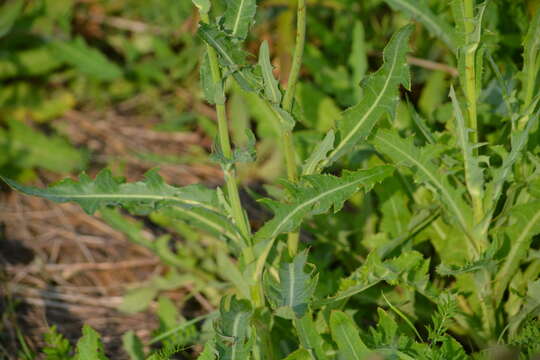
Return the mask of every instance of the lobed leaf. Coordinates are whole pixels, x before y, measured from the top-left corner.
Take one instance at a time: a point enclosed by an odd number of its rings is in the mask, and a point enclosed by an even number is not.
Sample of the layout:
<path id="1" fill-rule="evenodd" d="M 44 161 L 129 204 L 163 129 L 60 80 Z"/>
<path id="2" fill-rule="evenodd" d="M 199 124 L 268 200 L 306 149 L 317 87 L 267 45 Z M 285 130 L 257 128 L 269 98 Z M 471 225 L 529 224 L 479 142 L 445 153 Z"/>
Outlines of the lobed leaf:
<path id="1" fill-rule="evenodd" d="M 113 177 L 109 170 L 105 169 L 100 171 L 94 181 L 83 172 L 77 181 L 66 179 L 47 188 L 42 189 L 22 185 L 12 180 L 0 176 L 8 185 L 25 194 L 44 198 L 58 203 L 69 202 L 74 202 L 80 205 L 86 213 L 92 214 L 99 209 L 108 206 L 120 206 L 135 214 L 146 214 L 158 210 L 169 216 L 186 220 L 192 222 L 218 236 L 226 236 L 239 243 L 243 241 L 236 227 L 222 214 L 216 191 L 200 185 L 191 185 L 184 187 L 176 187 L 166 184 L 155 170 L 151 170 L 145 174 L 145 180 L 133 183 L 125 183 L 121 179 Z"/>
<path id="2" fill-rule="evenodd" d="M 88 325 L 84 325 L 82 330 L 83 336 L 79 340 L 77 344 L 77 349 L 75 359 L 78 360 L 106 360 L 107 358 L 104 354 L 103 345 L 100 339 L 99 334 Z"/>
<path id="3" fill-rule="evenodd" d="M 277 315 L 288 319 L 301 318 L 307 313 L 310 300 L 313 295 L 318 279 L 318 275 L 314 275 L 315 270 L 314 265 L 309 273 L 305 271 L 307 264 L 307 251 L 303 251 L 296 256 L 290 263 L 284 261 L 280 264 L 279 275 L 279 280 L 275 278 L 266 271 L 264 278 L 265 293 Z"/>
<path id="4" fill-rule="evenodd" d="M 256 12 L 256 0 L 227 0 L 227 8 L 224 17 L 224 28 L 229 31 L 231 36 L 236 39 L 245 40 Z"/>
<path id="5" fill-rule="evenodd" d="M 250 322 L 252 315 L 252 310 L 249 301 L 245 300 L 237 300 L 235 296 L 223 298 L 220 305 L 220 316 L 216 325 L 216 342 L 215 346 L 218 354 L 218 359 L 231 360 L 245 360 L 250 358 L 249 354 L 253 345 L 249 335 Z"/>
<path id="6" fill-rule="evenodd" d="M 434 35 L 440 39 L 454 52 L 456 52 L 455 34 L 453 28 L 443 19 L 434 14 L 432 10 L 428 6 L 424 0 L 385 0 L 386 3 L 395 10 L 402 11 L 409 15 L 412 18 L 420 22 Z"/>
<path id="7" fill-rule="evenodd" d="M 339 135 L 337 144 L 329 156 L 328 160 L 323 163 L 326 167 L 345 154 L 350 152 L 355 145 L 367 138 L 375 125 L 385 112 L 392 112 L 399 99 L 398 89 L 400 84 L 409 89 L 410 85 L 410 76 L 406 59 L 406 54 L 408 50 L 408 40 L 413 28 L 411 24 L 399 30 L 392 38 L 384 50 L 383 55 L 384 63 L 380 69 L 365 80 L 362 86 L 363 97 L 359 103 L 345 111 L 342 118 L 338 123 Z"/>
<path id="8" fill-rule="evenodd" d="M 358 191 L 360 187 L 365 187 L 367 191 L 375 184 L 383 180 L 392 174 L 393 170 L 390 166 L 379 166 L 371 169 L 352 172 L 345 171 L 341 177 L 330 175 L 310 175 L 302 177 L 300 184 L 287 184 L 292 199 L 288 204 L 270 200 L 264 202 L 274 210 L 274 218 L 267 222 L 255 235 L 255 241 L 261 241 L 275 237 L 283 233 L 293 231 L 298 228 L 305 217 L 325 213 L 333 207 L 335 212 L 339 210 L 347 199 Z"/>
<path id="9" fill-rule="evenodd" d="M 335 295 L 316 302 L 313 306 L 318 307 L 339 302 L 361 293 L 383 281 L 393 285 L 410 286 L 427 297 L 433 299 L 435 296 L 436 289 L 429 287 L 429 258 L 427 261 L 418 251 L 409 251 L 403 253 L 397 257 L 382 261 L 377 252 L 371 252 L 363 265 L 358 268 L 349 278 L 343 280 L 339 290 Z"/>

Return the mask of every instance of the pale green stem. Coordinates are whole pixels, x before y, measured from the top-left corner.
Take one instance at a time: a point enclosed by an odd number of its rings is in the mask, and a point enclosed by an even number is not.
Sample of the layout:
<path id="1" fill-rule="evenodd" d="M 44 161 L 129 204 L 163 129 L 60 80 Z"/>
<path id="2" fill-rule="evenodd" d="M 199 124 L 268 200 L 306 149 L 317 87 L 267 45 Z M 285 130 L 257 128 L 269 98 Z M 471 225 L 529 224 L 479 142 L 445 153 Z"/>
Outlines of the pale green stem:
<path id="1" fill-rule="evenodd" d="M 467 46 L 465 56 L 465 92 L 467 104 L 468 122 L 469 127 L 472 131 L 471 136 L 471 140 L 473 144 L 477 144 L 479 138 L 478 134 L 476 72 L 476 46 Z M 491 276 L 486 269 L 482 273 L 486 288 L 480 299 L 482 311 L 484 315 L 484 326 L 488 336 L 493 336 L 495 316 L 492 293 Z M 475 0 L 464 0 L 464 7 L 466 42 L 469 45 L 469 38 L 475 31 L 475 23 L 473 20 L 475 17 Z M 472 201 L 475 224 L 479 224 L 482 220 L 484 216 L 484 212 L 482 200 L 478 193 L 474 191 L 470 191 Z M 487 244 L 486 234 L 480 234 L 474 233 L 474 239 L 481 252 Z M 472 156 L 478 156 L 478 152 L 475 148 Z"/>
<path id="2" fill-rule="evenodd" d="M 255 260 L 251 242 L 251 232 L 248 220 L 243 210 L 241 203 L 236 179 L 236 175 L 234 167 L 224 172 L 224 176 L 232 212 L 232 216 L 242 235 L 246 243 L 243 252 L 246 264 L 249 264 Z M 219 141 L 222 153 L 226 158 L 231 159 L 233 155 L 228 128 L 227 114 L 226 109 L 224 104 L 216 104 L 218 124 Z M 213 83 L 221 82 L 221 72 L 216 52 L 211 46 L 207 45 L 207 49 L 212 77 Z M 262 298 L 262 288 L 258 281 L 251 289 L 252 300 L 256 306 L 261 306 L 263 301 Z M 201 20 L 205 23 L 209 23 L 209 18 L 208 14 L 201 14 Z"/>
<path id="3" fill-rule="evenodd" d="M 296 87 L 299 77 L 302 63 L 305 44 L 306 32 L 306 7 L 305 0 L 297 0 L 297 26 L 296 41 L 291 70 L 287 83 L 287 87 L 282 104 L 283 109 L 288 112 L 292 112 Z M 298 180 L 295 151 L 293 141 L 292 131 L 285 131 L 283 135 L 283 146 L 286 162 L 288 179 L 294 183 Z M 298 250 L 299 236 L 299 232 L 292 232 L 288 234 L 288 249 L 291 256 L 295 256 Z"/>
<path id="4" fill-rule="evenodd" d="M 478 143 L 477 105 L 476 72 L 476 66 L 475 62 L 476 56 L 476 46 L 466 49 L 465 60 L 465 91 L 467 102 L 467 108 L 469 124 L 468 125 L 472 131 L 471 136 L 471 140 L 474 145 Z M 475 0 L 464 0 L 465 30 L 467 38 L 472 34 L 475 30 L 475 23 L 471 20 L 475 18 L 474 8 Z M 478 223 L 482 220 L 484 213 L 482 200 L 477 193 L 471 193 L 475 222 Z M 473 151 L 475 156 L 477 156 L 477 150 L 476 147 Z"/>

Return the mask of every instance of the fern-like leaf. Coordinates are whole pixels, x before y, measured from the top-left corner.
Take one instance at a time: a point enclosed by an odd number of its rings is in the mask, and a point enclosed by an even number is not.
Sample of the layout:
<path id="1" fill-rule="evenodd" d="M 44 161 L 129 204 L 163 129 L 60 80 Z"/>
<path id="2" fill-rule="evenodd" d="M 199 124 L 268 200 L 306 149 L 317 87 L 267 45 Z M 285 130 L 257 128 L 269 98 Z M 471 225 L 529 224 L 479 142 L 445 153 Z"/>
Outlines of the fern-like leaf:
<path id="1" fill-rule="evenodd" d="M 330 154 L 328 160 L 323 163 L 326 167 L 351 150 L 359 142 L 366 139 L 377 122 L 385 112 L 393 112 L 398 100 L 398 89 L 400 84 L 409 89 L 410 85 L 410 74 L 406 59 L 406 54 L 408 50 L 408 40 L 413 28 L 411 24 L 398 31 L 392 38 L 384 50 L 383 55 L 384 64 L 378 71 L 367 78 L 362 86 L 363 97 L 359 103 L 345 111 L 342 118 L 338 123 L 339 135 L 337 143 L 334 149 Z"/>
<path id="2" fill-rule="evenodd" d="M 290 203 L 282 203 L 267 199 L 265 203 L 272 208 L 275 214 L 274 218 L 266 223 L 255 235 L 256 242 L 275 237 L 283 233 L 296 230 L 306 216 L 321 214 L 326 212 L 333 207 L 334 211 L 338 211 L 349 197 L 358 191 L 360 187 L 364 187 L 368 190 L 375 184 L 390 176 L 393 170 L 390 166 L 381 166 L 366 170 L 361 170 L 353 172 L 345 172 L 343 176 L 337 177 L 330 175 L 314 175 L 304 176 L 299 185 L 293 184 L 287 184 L 292 199 Z"/>

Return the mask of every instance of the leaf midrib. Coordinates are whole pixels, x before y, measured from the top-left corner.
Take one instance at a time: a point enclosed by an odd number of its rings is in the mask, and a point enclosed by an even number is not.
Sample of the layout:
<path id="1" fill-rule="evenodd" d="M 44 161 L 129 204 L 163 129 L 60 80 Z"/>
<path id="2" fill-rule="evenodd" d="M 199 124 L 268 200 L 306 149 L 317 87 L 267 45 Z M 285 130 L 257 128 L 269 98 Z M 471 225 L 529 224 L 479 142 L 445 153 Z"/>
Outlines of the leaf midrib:
<path id="1" fill-rule="evenodd" d="M 233 32 L 232 35 L 235 36 L 239 28 L 240 21 L 243 7 L 244 5 L 245 0 L 241 0 L 238 10 L 238 11 L 233 28 Z"/>
<path id="2" fill-rule="evenodd" d="M 428 169 L 420 162 L 416 160 L 416 159 L 392 144 L 379 135 L 377 138 L 378 139 L 394 149 L 412 162 L 426 174 L 430 179 L 438 188 L 451 205 L 451 207 L 459 221 L 461 226 L 465 231 L 469 230 L 466 222 L 457 205 L 446 189 Z"/>
<path id="3" fill-rule="evenodd" d="M 362 118 L 355 126 L 351 132 L 344 138 L 332 152 L 329 157 L 330 160 L 335 157 L 339 152 L 349 141 L 356 133 L 363 124 L 377 107 L 383 97 L 383 94 L 385 94 L 396 67 L 397 59 L 400 47 L 396 45 L 395 49 L 394 56 L 392 56 L 392 65 L 389 72 L 382 90 L 379 94 L 376 100 Z"/>
<path id="4" fill-rule="evenodd" d="M 218 209 L 207 204 L 191 200 L 184 199 L 180 199 L 175 197 L 169 196 L 143 195 L 139 194 L 112 194 L 100 193 L 98 194 L 75 194 L 71 195 L 53 194 L 47 195 L 47 197 L 52 198 L 72 200 L 75 199 L 103 200 L 108 199 L 143 199 L 160 201 L 164 201 L 168 200 L 193 206 L 205 208 L 213 211 L 218 212 Z"/>
<path id="5" fill-rule="evenodd" d="M 380 173 L 376 173 L 351 182 L 329 190 L 324 192 L 305 202 L 296 207 L 291 211 L 290 211 L 286 217 L 284 217 L 282 221 L 280 221 L 270 236 L 272 238 L 278 235 L 281 231 L 282 226 L 288 222 L 294 215 L 302 209 L 310 205 L 315 202 L 319 201 L 322 198 L 334 192 L 342 190 L 348 187 L 356 185 L 358 183 L 369 180 L 371 178 L 380 175 Z"/>

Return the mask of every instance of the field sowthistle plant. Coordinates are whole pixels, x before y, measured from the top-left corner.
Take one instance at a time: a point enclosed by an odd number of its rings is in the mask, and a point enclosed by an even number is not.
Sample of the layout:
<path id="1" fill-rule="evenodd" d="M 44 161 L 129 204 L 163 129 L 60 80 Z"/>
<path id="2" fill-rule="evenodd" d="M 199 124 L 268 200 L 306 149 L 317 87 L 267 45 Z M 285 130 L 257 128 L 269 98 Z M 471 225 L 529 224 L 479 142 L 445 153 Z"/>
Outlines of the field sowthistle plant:
<path id="1" fill-rule="evenodd" d="M 207 46 L 201 64 L 201 83 L 206 101 L 216 107 L 219 130 L 212 157 L 223 168 L 224 186 L 213 190 L 200 185 L 177 187 L 166 185 L 155 170 L 148 172 L 143 181 L 127 184 L 103 169 L 94 180 L 82 173 L 78 181 L 65 180 L 46 189 L 27 187 L 4 178 L 9 185 L 22 192 L 59 202 L 74 201 L 91 214 L 103 207 L 120 206 L 135 214 L 158 212 L 193 224 L 223 240 L 237 261 L 229 265 L 234 293 L 223 297 L 211 337 L 198 359 L 317 359 L 435 359 L 489 358 L 489 348 L 497 343 L 517 346 L 524 358 L 537 352 L 540 304 L 540 260 L 534 239 L 540 232 L 540 135 L 538 121 L 540 50 L 540 10 L 530 22 L 523 38 L 523 66 L 518 73 L 505 73 L 492 55 L 495 41 L 486 34 L 484 17 L 492 3 L 477 4 L 474 0 L 453 0 L 452 9 L 455 27 L 437 15 L 421 0 L 385 0 L 393 8 L 417 19 L 455 55 L 459 76 L 448 90 L 452 112 L 447 123 L 437 131 L 409 104 L 412 127 L 399 131 L 393 124 L 402 87 L 410 91 L 411 81 L 407 57 L 413 24 L 400 28 L 385 45 L 381 67 L 362 81 L 360 101 L 342 113 L 341 118 L 304 160 L 296 154 L 293 132 L 301 110 L 295 102 L 306 35 L 306 0 L 297 0 L 297 33 L 291 69 L 285 90 L 274 76 L 268 42 L 261 42 L 257 63 L 243 49 L 256 13 L 256 0 L 229 0 L 224 14 L 213 14 L 210 0 L 193 0 L 201 19 L 198 35 Z M 236 165 L 254 160 L 256 137 L 246 128 L 248 144 L 245 148 L 234 147 L 230 140 L 226 90 L 229 82 L 257 95 L 279 124 L 287 179 L 282 181 L 282 197 L 260 201 L 273 212 L 273 217 L 254 232 L 240 200 Z M 299 240 L 302 224 L 311 224 L 316 216 L 337 217 L 347 201 L 375 188 L 379 232 L 362 246 L 345 245 L 347 252 L 331 244 L 344 241 L 325 233 L 325 249 L 334 249 L 345 265 L 341 272 L 332 272 L 322 255 Z M 479 106 L 488 74 L 503 107 Z M 361 168 L 343 169 L 344 160 L 351 157 L 360 145 L 370 148 Z M 482 133 L 482 120 L 497 121 L 495 137 Z M 355 268 L 340 279 L 332 278 L 349 270 Z"/>

